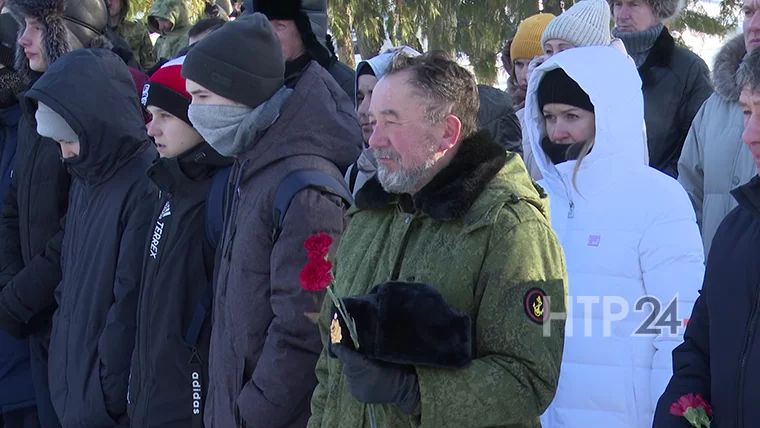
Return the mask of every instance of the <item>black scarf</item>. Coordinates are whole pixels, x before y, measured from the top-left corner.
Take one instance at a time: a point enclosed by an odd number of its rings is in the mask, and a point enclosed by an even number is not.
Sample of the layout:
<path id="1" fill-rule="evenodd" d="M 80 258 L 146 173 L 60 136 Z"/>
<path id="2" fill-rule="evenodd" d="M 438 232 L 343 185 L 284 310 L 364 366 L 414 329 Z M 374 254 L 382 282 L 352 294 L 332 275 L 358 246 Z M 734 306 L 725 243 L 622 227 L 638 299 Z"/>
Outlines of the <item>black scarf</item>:
<path id="1" fill-rule="evenodd" d="M 18 103 L 17 95 L 24 90 L 24 84 L 20 75 L 16 72 L 8 68 L 0 69 L 0 110 L 14 105 Z"/>
<path id="2" fill-rule="evenodd" d="M 553 143 L 548 137 L 544 137 L 541 144 L 543 150 L 555 165 L 571 160 L 577 160 L 581 153 L 585 142 L 566 144 Z"/>

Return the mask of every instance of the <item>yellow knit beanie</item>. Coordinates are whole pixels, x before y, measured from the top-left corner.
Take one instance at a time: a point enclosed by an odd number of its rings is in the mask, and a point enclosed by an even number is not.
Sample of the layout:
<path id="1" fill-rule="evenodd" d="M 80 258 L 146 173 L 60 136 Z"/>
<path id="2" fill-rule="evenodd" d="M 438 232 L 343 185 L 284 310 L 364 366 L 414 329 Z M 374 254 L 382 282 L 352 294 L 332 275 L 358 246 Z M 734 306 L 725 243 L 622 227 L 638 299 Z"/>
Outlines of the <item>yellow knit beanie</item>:
<path id="1" fill-rule="evenodd" d="M 521 22 L 513 39 L 510 52 L 512 62 L 518 59 L 530 59 L 543 54 L 543 49 L 541 45 L 541 38 L 545 29 L 555 15 L 548 13 L 540 13 L 529 17 Z"/>

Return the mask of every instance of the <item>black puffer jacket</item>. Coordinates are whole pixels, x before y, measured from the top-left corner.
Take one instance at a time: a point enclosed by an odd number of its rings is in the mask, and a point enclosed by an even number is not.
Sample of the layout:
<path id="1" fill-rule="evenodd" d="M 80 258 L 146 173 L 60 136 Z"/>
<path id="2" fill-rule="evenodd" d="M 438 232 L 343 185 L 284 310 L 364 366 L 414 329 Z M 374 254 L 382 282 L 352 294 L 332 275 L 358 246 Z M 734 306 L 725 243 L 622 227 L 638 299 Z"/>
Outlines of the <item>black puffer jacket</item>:
<path id="1" fill-rule="evenodd" d="M 669 411 L 672 404 L 686 394 L 699 394 L 711 405 L 714 415 L 710 426 L 714 428 L 754 428 L 760 426 L 760 418 L 756 409 L 760 393 L 760 313 L 757 303 L 760 299 L 760 266 L 757 262 L 757 250 L 760 245 L 760 177 L 755 176 L 750 182 L 731 191 L 738 204 L 724 219 L 716 233 L 707 261 L 703 285 L 690 317 L 684 336 L 684 342 L 673 350 L 673 375 L 657 405 L 653 428 L 688 428 L 692 426 L 685 418 L 671 415 Z"/>
<path id="2" fill-rule="evenodd" d="M 645 118 L 649 151 L 649 160 L 651 166 L 673 177 L 678 177 L 677 165 L 687 135 L 694 117 L 704 102 L 713 93 L 708 67 L 700 57 L 687 49 L 678 46 L 665 27 L 639 70 L 642 79 L 645 105 Z"/>
<path id="3" fill-rule="evenodd" d="M 147 172 L 160 191 L 160 197 L 154 208 L 147 247 L 143 254 L 143 278 L 137 313 L 138 326 L 136 346 L 132 358 L 129 392 L 129 413 L 133 427 L 187 428 L 202 423 L 202 410 L 208 383 L 208 359 L 210 336 L 210 317 L 205 318 L 193 349 L 184 342 L 195 314 L 196 308 L 213 279 L 215 249 L 206 237 L 207 200 L 214 175 L 233 161 L 222 156 L 207 144 L 203 144 L 176 158 L 161 158 Z M 222 213 L 221 203 L 217 212 Z M 220 188 L 226 188 L 225 180 Z"/>
<path id="4" fill-rule="evenodd" d="M 66 212 L 70 181 L 69 175 L 60 159 L 60 151 L 56 143 L 37 134 L 34 113 L 21 98 L 23 113 L 18 126 L 18 147 L 11 185 L 4 200 L 0 224 L 0 286 L 0 327 L 18 338 L 32 332 L 49 332 L 49 320 L 55 308 L 54 290 L 60 281 L 60 249 L 63 236 L 60 223 Z M 19 24 L 21 33 L 25 30 L 24 16 L 33 17 L 45 25 L 44 51 L 50 65 L 71 50 L 83 47 L 111 48 L 112 44 L 107 38 L 65 17 L 66 16 L 95 28 L 105 28 L 107 20 L 105 3 L 98 0 L 84 0 L 77 2 L 58 0 L 7 0 L 6 4 Z M 21 48 L 16 51 L 16 67 L 30 86 L 41 74 L 30 69 L 29 62 Z"/>
<path id="5" fill-rule="evenodd" d="M 64 56 L 54 63 L 26 94 L 29 111 L 40 101 L 63 117 L 80 138 L 80 155 L 65 161 L 72 176 L 68 210 L 61 253 L 62 279 L 54 294 L 59 306 L 54 315 L 49 357 L 49 384 L 52 403 L 63 427 L 104 427 L 127 426 L 127 388 L 130 360 L 135 340 L 136 306 L 142 274 L 142 257 L 151 221 L 152 206 L 157 193 L 145 173 L 156 157 L 156 152 L 147 135 L 140 106 L 134 94 L 134 84 L 127 67 L 117 55 L 105 49 L 78 49 Z"/>
<path id="6" fill-rule="evenodd" d="M 522 156 L 522 135 L 520 123 L 515 113 L 510 95 L 505 92 L 493 87 L 485 85 L 478 85 L 479 96 L 480 100 L 480 109 L 478 117 L 478 126 L 479 130 L 485 130 L 489 132 L 494 141 L 506 150 L 518 153 Z"/>

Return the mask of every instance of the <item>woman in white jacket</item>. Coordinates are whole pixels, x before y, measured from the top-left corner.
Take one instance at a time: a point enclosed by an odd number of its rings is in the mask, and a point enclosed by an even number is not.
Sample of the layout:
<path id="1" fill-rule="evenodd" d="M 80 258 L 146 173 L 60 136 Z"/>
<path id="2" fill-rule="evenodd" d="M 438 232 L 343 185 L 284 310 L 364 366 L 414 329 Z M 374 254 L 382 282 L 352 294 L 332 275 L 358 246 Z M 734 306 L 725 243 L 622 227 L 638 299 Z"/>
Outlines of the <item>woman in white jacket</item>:
<path id="1" fill-rule="evenodd" d="M 644 105 L 639 74 L 628 57 L 612 47 L 596 46 L 571 49 L 553 56 L 531 74 L 525 110 L 526 129 L 543 179 L 539 182 L 550 195 L 551 223 L 563 246 L 567 260 L 569 295 L 565 345 L 557 396 L 541 419 L 545 428 L 599 427 L 610 428 L 651 428 L 655 406 L 672 374 L 671 351 L 682 342 L 684 319 L 688 318 L 701 286 L 704 256 L 694 211 L 686 193 L 675 180 L 645 165 L 646 143 L 643 130 Z"/>

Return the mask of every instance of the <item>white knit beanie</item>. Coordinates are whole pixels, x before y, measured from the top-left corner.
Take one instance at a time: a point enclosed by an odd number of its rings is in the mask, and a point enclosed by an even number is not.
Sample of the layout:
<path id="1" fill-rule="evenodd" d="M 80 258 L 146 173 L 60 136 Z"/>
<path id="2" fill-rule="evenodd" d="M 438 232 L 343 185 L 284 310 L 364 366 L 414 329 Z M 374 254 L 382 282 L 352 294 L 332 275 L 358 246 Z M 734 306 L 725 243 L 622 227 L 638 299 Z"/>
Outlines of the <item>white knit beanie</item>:
<path id="1" fill-rule="evenodd" d="M 611 30 L 611 14 L 609 4 L 604 0 L 581 0 L 550 22 L 543 34 L 541 40 L 542 48 L 548 40 L 557 39 L 565 41 L 576 47 L 599 45 L 608 45 L 612 39 Z"/>

